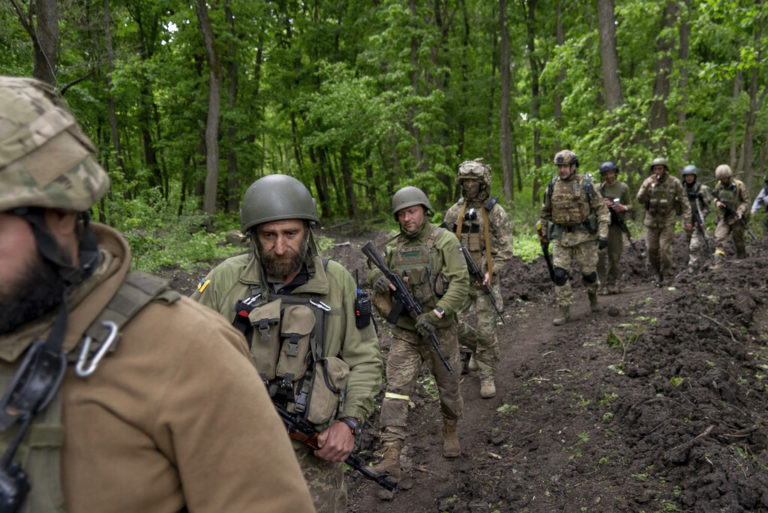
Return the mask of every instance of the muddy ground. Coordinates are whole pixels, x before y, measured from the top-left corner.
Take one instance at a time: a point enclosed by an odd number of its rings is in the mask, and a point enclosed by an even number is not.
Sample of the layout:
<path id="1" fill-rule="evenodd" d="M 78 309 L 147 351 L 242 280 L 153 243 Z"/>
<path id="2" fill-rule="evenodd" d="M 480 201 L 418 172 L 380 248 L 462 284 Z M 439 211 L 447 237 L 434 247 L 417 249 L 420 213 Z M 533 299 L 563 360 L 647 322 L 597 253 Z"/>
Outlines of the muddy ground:
<path id="1" fill-rule="evenodd" d="M 736 261 L 731 253 L 726 267 L 678 277 L 663 287 L 656 287 L 643 259 L 626 245 L 623 260 L 623 286 L 620 294 L 600 297 L 601 313 L 590 313 L 585 288 L 576 284 L 572 321 L 561 328 L 551 325 L 556 311 L 544 260 L 525 265 L 517 259 L 501 276 L 506 323 L 497 327 L 503 355 L 497 377 L 497 397 L 487 400 L 480 399 L 478 378 L 470 372 L 462 377 L 465 414 L 459 426 L 463 455 L 452 461 L 441 457 L 441 420 L 434 388 L 425 374 L 412 398 L 411 431 L 402 459 L 407 489 L 384 501 L 377 485 L 353 472 L 348 473 L 349 512 L 472 512 L 768 512 L 768 244 L 763 240 L 749 244 L 750 257 Z M 337 245 L 326 253 L 353 270 L 365 271 L 360 247 L 371 238 L 382 244 L 386 235 L 336 231 L 332 235 Z M 358 444 L 362 459 L 370 460 L 378 444 L 375 413 Z M 174 272 L 176 286 L 190 292 L 194 277 Z M 687 258 L 683 233 L 675 241 L 681 265 Z M 381 331 L 384 356 L 388 348 L 386 329 Z M 643 240 L 635 243 L 642 252 Z"/>

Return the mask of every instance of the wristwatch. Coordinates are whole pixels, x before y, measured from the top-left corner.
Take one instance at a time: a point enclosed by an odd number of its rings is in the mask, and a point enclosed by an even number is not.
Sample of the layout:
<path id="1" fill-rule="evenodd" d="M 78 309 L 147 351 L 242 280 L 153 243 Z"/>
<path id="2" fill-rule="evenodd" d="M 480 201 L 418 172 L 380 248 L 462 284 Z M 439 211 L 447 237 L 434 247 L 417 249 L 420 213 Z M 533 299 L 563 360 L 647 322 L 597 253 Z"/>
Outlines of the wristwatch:
<path id="1" fill-rule="evenodd" d="M 445 312 L 443 308 L 439 306 L 437 306 L 433 309 L 440 314 L 440 318 L 442 318 L 445 316 Z"/>
<path id="2" fill-rule="evenodd" d="M 356 418 L 352 417 L 345 417 L 337 419 L 341 422 L 345 423 L 350 429 L 355 437 L 357 437 L 361 434 L 362 428 L 362 424 L 360 420 Z"/>

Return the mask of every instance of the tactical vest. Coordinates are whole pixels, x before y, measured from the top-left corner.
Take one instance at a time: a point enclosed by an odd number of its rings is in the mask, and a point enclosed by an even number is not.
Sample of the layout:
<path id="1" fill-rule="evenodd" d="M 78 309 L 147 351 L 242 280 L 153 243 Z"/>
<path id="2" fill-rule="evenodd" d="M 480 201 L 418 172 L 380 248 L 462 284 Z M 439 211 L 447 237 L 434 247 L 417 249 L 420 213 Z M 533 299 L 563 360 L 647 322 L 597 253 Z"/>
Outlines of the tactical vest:
<path id="1" fill-rule="evenodd" d="M 589 216 L 591 209 L 591 201 L 594 190 L 590 176 L 576 175 L 573 180 L 565 182 L 556 177 L 551 181 L 548 187 L 548 193 L 550 197 L 552 220 L 555 224 L 567 227 L 584 224 Z"/>
<path id="2" fill-rule="evenodd" d="M 738 207 L 739 201 L 738 187 L 734 179 L 729 184 L 724 186 L 720 182 L 718 185 L 719 189 L 717 189 L 719 200 L 735 210 Z"/>
<path id="3" fill-rule="evenodd" d="M 486 253 L 486 271 L 491 277 L 493 274 L 493 264 L 491 252 L 490 231 L 490 223 L 489 214 L 497 202 L 498 198 L 492 195 L 483 205 L 480 210 L 481 214 L 479 216 L 474 208 L 467 210 L 467 202 L 465 201 L 462 205 L 458 215 L 457 222 L 453 225 L 454 232 L 462 245 L 469 251 L 472 258 L 478 265 L 482 266 L 481 262 L 483 249 Z"/>
<path id="4" fill-rule="evenodd" d="M 35 416 L 14 458 L 27 475 L 31 489 L 19 513 L 52 513 L 65 512 L 65 500 L 61 487 L 60 460 L 65 428 L 62 422 L 62 394 L 60 388 L 47 407 Z M 178 293 L 169 289 L 167 281 L 145 273 L 133 272 L 127 275 L 123 283 L 98 317 L 83 334 L 83 338 L 75 348 L 67 353 L 68 362 L 74 364 L 76 375 L 85 378 L 97 370 L 99 362 L 107 353 L 114 352 L 118 344 L 120 331 L 145 305 L 154 300 L 171 304 L 180 297 Z M 15 376 L 17 364 L 1 363 L 0 368 L 0 385 L 5 391 Z M 0 435 L 0 452 L 5 453 L 19 429 L 21 423 L 17 421 Z"/>
<path id="5" fill-rule="evenodd" d="M 691 185 L 687 184 L 687 182 L 683 182 L 683 186 L 689 199 L 689 201 L 693 202 L 699 194 L 701 186 L 702 185 L 697 182 Z"/>
<path id="6" fill-rule="evenodd" d="M 681 206 L 675 202 L 675 195 L 672 181 L 668 176 L 664 183 L 654 184 L 650 187 L 649 198 L 646 204 L 646 208 L 651 215 L 659 217 L 665 217 L 673 206 L 677 214 L 681 214 Z"/>
<path id="7" fill-rule="evenodd" d="M 232 325 L 243 333 L 248 342 L 251 356 L 274 404 L 307 420 L 320 431 L 336 418 L 337 413 L 343 409 L 350 368 L 339 356 L 325 356 L 325 321 L 332 308 L 315 297 L 305 297 L 287 294 L 276 294 L 268 300 L 264 298 L 258 285 L 252 285 L 249 297 L 238 300 L 235 306 L 235 318 Z"/>
<path id="8" fill-rule="evenodd" d="M 434 308 L 439 298 L 443 296 L 448 287 L 448 281 L 441 272 L 434 272 L 431 255 L 433 246 L 445 230 L 435 226 L 423 245 L 406 247 L 403 237 L 398 238 L 391 263 L 391 269 L 402 277 L 412 295 L 425 312 Z"/>

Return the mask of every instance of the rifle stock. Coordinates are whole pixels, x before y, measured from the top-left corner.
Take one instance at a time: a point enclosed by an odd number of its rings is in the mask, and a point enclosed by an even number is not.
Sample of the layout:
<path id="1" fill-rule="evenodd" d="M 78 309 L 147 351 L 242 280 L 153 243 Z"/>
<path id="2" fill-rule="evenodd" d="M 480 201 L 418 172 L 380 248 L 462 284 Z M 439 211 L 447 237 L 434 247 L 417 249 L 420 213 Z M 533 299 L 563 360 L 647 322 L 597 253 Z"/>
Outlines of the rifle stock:
<path id="1" fill-rule="evenodd" d="M 405 310 L 412 319 L 416 320 L 423 312 L 421 305 L 415 300 L 408 290 L 402 278 L 388 267 L 383 257 L 375 245 L 372 241 L 368 241 L 360 250 L 370 259 L 371 263 L 381 270 L 385 277 L 391 282 L 395 289 L 392 293 L 395 300 L 395 305 L 392 310 L 397 314 L 394 317 L 391 313 L 387 321 L 395 323 L 401 311 Z M 453 375 L 453 370 L 450 364 L 443 354 L 440 349 L 440 341 L 433 332 L 429 337 L 432 347 L 448 371 Z"/>
<path id="2" fill-rule="evenodd" d="M 467 267 L 471 278 L 477 283 L 480 288 L 488 297 L 501 322 L 504 323 L 502 312 L 499 309 L 495 301 L 493 291 L 490 286 L 484 283 L 485 275 L 475 262 L 471 255 L 465 246 L 459 245 L 461 250 L 467 263 Z"/>

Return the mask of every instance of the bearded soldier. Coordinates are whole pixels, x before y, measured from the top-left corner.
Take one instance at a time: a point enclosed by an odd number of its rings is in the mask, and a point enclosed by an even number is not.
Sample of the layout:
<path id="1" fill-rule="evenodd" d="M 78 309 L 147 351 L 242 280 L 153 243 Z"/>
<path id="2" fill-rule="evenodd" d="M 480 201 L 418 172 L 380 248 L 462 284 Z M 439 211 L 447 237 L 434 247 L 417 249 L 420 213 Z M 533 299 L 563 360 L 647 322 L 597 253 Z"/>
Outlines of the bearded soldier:
<path id="1" fill-rule="evenodd" d="M 319 449 L 315 451 L 303 443 L 292 441 L 318 512 L 346 512 L 346 489 L 343 477 L 343 463 L 353 449 L 363 423 L 373 410 L 373 401 L 381 386 L 381 359 L 377 337 L 370 321 L 357 328 L 355 314 L 356 284 L 349 272 L 338 263 L 321 257 L 312 236 L 312 225 L 319 222 L 314 200 L 306 187 L 294 177 L 276 174 L 257 179 L 247 190 L 241 205 L 240 216 L 242 232 L 250 238 L 250 252 L 225 260 L 202 280 L 194 297 L 231 320 L 249 342 L 252 359 L 266 385 L 274 405 L 315 425 Z"/>
<path id="2" fill-rule="evenodd" d="M 655 158 L 649 166 L 652 174 L 644 180 L 637 194 L 637 202 L 645 206 L 646 210 L 644 221 L 646 228 L 646 247 L 648 255 L 648 260 L 658 277 L 657 285 L 661 286 L 664 279 L 670 279 L 674 274 L 672 252 L 676 219 L 680 215 L 685 231 L 690 232 L 692 228 L 690 203 L 680 181 L 675 177 L 670 175 L 666 159 L 662 158 Z"/>
<path id="3" fill-rule="evenodd" d="M 733 238 L 737 259 L 747 258 L 745 239 L 745 225 L 749 217 L 750 210 L 750 203 L 749 194 L 744 183 L 740 180 L 733 178 L 730 166 L 724 164 L 718 166 L 715 171 L 715 176 L 718 181 L 714 188 L 713 194 L 718 212 L 717 225 L 715 231 L 715 241 L 716 245 L 713 268 L 719 268 L 726 256 L 725 247 L 729 234 Z"/>
<path id="4" fill-rule="evenodd" d="M 400 455 L 407 433 L 407 419 L 410 397 L 424 362 L 435 378 L 438 389 L 443 422 L 443 457 L 456 458 L 462 453 L 456 429 L 463 412 L 463 402 L 460 394 L 458 372 L 450 373 L 428 341 L 431 334 L 437 335 L 439 348 L 453 369 L 457 369 L 460 362 L 455 315 L 465 303 L 469 288 L 469 280 L 466 264 L 454 234 L 429 222 L 426 216 L 431 214 L 431 204 L 424 193 L 416 187 L 408 186 L 397 191 L 392 198 L 392 212 L 400 227 L 400 233 L 387 245 L 385 258 L 388 267 L 404 279 L 411 294 L 424 311 L 416 321 L 406 315 L 399 315 L 393 328 L 393 339 L 387 360 L 387 383 L 380 416 L 381 462 L 373 468 L 378 472 L 387 471 L 395 482 L 401 478 Z M 374 287 L 376 304 L 383 304 L 394 287 L 379 268 L 374 267 L 368 275 L 368 282 Z M 377 306 L 383 318 L 392 313 Z"/>
<path id="5" fill-rule="evenodd" d="M 627 184 L 617 180 L 619 170 L 617 165 L 611 161 L 606 161 L 601 164 L 599 168 L 601 179 L 598 190 L 611 217 L 611 221 L 608 234 L 608 243 L 606 248 L 599 250 L 598 261 L 598 275 L 602 294 L 615 294 L 619 293 L 618 279 L 620 274 L 620 262 L 624 244 L 623 239 L 623 232 L 619 223 L 631 213 L 631 198 Z"/>
<path id="6" fill-rule="evenodd" d="M 0 413 L 2 463 L 0 467 L 0 503 L 3 511 L 36 513 L 73 512 L 209 512 L 315 511 L 284 430 L 251 363 L 243 337 L 216 314 L 169 289 L 166 282 L 148 274 L 131 272 L 131 255 L 126 239 L 109 227 L 90 222 L 86 211 L 105 195 L 110 184 L 106 173 L 92 158 L 95 148 L 50 86 L 32 79 L 0 77 L 0 356 L 0 376 L 4 391 Z"/>
<path id="7" fill-rule="evenodd" d="M 706 245 L 705 221 L 710 209 L 710 191 L 708 186 L 697 181 L 698 169 L 695 165 L 688 165 L 684 167 L 681 174 L 683 180 L 682 184 L 688 198 L 692 214 L 692 229 L 688 234 L 688 246 L 689 250 L 688 271 L 693 272 L 699 268 L 703 252 Z"/>
<path id="8" fill-rule="evenodd" d="M 591 311 L 598 311 L 598 276 L 596 270 L 598 259 L 598 250 L 607 247 L 610 215 L 599 193 L 596 192 L 590 176 L 585 176 L 575 172 L 579 164 L 576 154 L 570 150 L 562 150 L 555 155 L 554 160 L 558 174 L 549 184 L 546 191 L 540 217 L 547 222 L 549 240 L 553 241 L 553 256 L 555 295 L 560 314 L 553 319 L 553 324 L 558 326 L 566 323 L 570 318 L 570 306 L 573 301 L 573 294 L 569 278 L 569 274 L 574 258 L 582 276 L 582 281 L 587 290 Z"/>
<path id="9" fill-rule="evenodd" d="M 495 329 L 497 316 L 496 310 L 481 286 L 491 287 L 498 311 L 503 308 L 499 287 L 499 273 L 513 257 L 512 226 L 503 207 L 497 203 L 497 198 L 490 197 L 491 177 L 491 167 L 479 158 L 460 163 L 456 183 L 462 187 L 463 197 L 447 211 L 444 217 L 444 224 L 455 233 L 474 261 L 484 274 L 482 283 L 473 282 L 470 288 L 467 303 L 459 314 L 458 330 L 460 343 L 471 350 L 470 369 L 480 371 L 480 394 L 483 399 L 496 396 L 495 375 L 500 355 L 498 340 Z"/>

